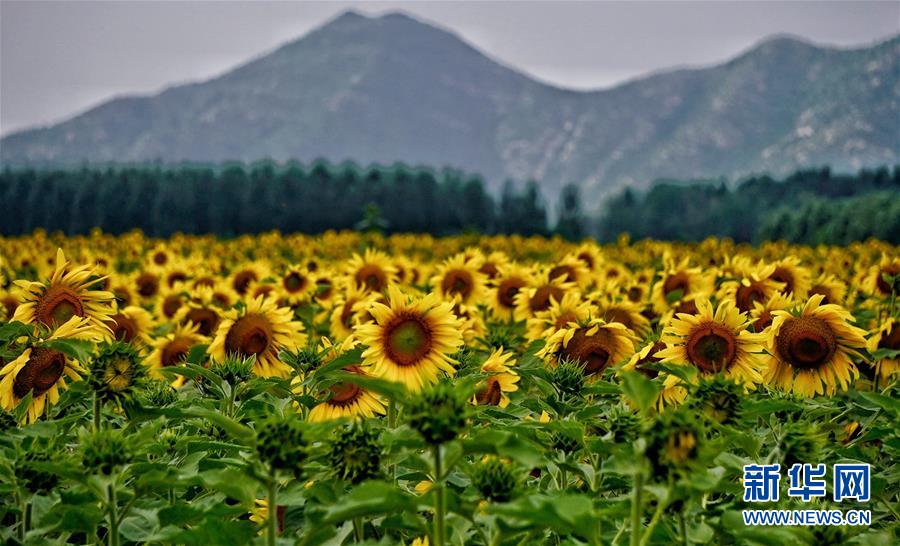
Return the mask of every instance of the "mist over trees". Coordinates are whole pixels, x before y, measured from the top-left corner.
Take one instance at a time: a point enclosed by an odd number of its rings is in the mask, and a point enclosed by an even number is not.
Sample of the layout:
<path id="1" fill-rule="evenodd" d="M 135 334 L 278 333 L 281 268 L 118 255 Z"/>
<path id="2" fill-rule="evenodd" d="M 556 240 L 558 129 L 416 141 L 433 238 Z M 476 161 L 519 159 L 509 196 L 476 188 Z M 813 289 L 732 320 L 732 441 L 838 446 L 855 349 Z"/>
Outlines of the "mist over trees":
<path id="1" fill-rule="evenodd" d="M 351 163 L 335 165 L 322 161 L 311 164 L 262 162 L 252 164 L 192 165 L 87 166 L 79 169 L 6 169 L 0 173 L 0 235 L 27 234 L 38 228 L 70 234 L 86 233 L 95 227 L 114 234 L 139 229 L 152 236 L 166 237 L 174 233 L 211 233 L 226 237 L 272 230 L 311 233 L 347 229 L 429 233 L 439 235 L 467 232 L 561 236 L 572 241 L 591 236 L 607 242 L 626 232 L 634 239 L 699 240 L 709 236 L 728 237 L 744 243 L 781 238 L 792 242 L 841 244 L 872 237 L 900 244 L 900 167 L 863 170 L 851 175 L 833 173 L 828 168 L 799 171 L 779 181 L 767 176 L 748 178 L 732 189 L 726 183 L 659 181 L 643 194 L 628 188 L 608 200 L 599 216 L 591 217 L 583 210 L 580 189 L 574 182 L 562 187 L 552 226 L 540 188 L 534 181 L 519 187 L 507 181 L 498 197 L 490 194 L 482 178 L 451 169 L 435 170 L 398 164 L 363 168 Z"/>

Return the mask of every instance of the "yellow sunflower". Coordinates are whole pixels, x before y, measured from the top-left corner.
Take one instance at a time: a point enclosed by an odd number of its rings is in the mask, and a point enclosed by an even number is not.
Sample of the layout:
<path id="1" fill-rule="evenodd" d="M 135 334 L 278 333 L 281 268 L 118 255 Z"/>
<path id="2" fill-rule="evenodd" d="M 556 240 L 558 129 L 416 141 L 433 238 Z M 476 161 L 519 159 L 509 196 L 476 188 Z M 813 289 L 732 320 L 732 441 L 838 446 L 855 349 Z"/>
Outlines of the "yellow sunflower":
<path id="1" fill-rule="evenodd" d="M 356 254 L 348 261 L 346 268 L 347 274 L 351 281 L 367 292 L 383 292 L 396 282 L 397 271 L 391 260 L 386 254 L 370 248 L 366 250 L 363 256 Z"/>
<path id="2" fill-rule="evenodd" d="M 313 407 L 307 417 L 309 422 L 321 422 L 344 418 L 369 418 L 385 414 L 385 405 L 375 394 L 360 386 L 351 382 L 338 382 L 329 387 L 329 398 Z M 368 373 L 361 366 L 348 366 L 342 369 L 346 372 L 364 376 Z"/>
<path id="3" fill-rule="evenodd" d="M 788 256 L 773 263 L 775 267 L 770 278 L 784 285 L 782 291 L 787 295 L 791 295 L 797 299 L 803 299 L 807 296 L 810 285 L 810 272 L 804 267 L 800 265 L 800 259 L 795 256 Z"/>
<path id="4" fill-rule="evenodd" d="M 633 355 L 635 338 L 629 329 L 620 323 L 607 323 L 597 317 L 578 324 L 571 323 L 559 330 L 550 337 L 538 356 L 549 360 L 553 366 L 564 360 L 576 361 L 584 366 L 583 372 L 586 377 L 598 377 L 605 370 Z"/>
<path id="5" fill-rule="evenodd" d="M 551 279 L 546 269 L 537 274 L 533 286 L 518 291 L 515 297 L 516 308 L 514 314 L 515 321 L 523 321 L 536 316 L 539 312 L 548 310 L 555 301 L 560 303 L 567 292 L 577 292 L 577 286 L 571 282 L 567 282 L 560 276 Z"/>
<path id="6" fill-rule="evenodd" d="M 519 390 L 517 384 L 520 378 L 513 368 L 516 362 L 513 353 L 505 353 L 502 347 L 496 350 L 482 363 L 481 368 L 482 373 L 488 374 L 483 387 L 472 397 L 472 403 L 479 405 L 490 405 L 504 408 L 510 403 L 509 393 Z"/>
<path id="7" fill-rule="evenodd" d="M 664 379 L 662 388 L 658 394 L 654 406 L 661 412 L 666 406 L 681 404 L 687 396 L 687 390 L 678 378 L 658 371 L 649 367 L 648 365 L 663 361 L 655 354 L 667 347 L 662 340 L 656 340 L 648 343 L 634 354 L 626 364 L 622 366 L 622 370 L 635 371 L 639 372 L 652 380 L 660 376 Z"/>
<path id="8" fill-rule="evenodd" d="M 658 280 L 653 286 L 651 294 L 651 301 L 657 313 L 662 315 L 674 307 L 677 302 L 691 301 L 699 297 L 709 296 L 712 291 L 712 284 L 710 278 L 700 267 L 689 267 L 689 258 L 686 258 L 676 265 L 672 260 L 667 260 L 668 264 Z"/>
<path id="9" fill-rule="evenodd" d="M 892 318 L 888 318 L 872 335 L 868 340 L 867 344 L 867 348 L 870 353 L 874 354 L 881 349 L 896 351 L 900 350 L 900 322 Z M 876 358 L 874 364 L 876 372 L 882 380 L 886 380 L 894 374 L 900 372 L 900 357 L 896 356 Z"/>
<path id="10" fill-rule="evenodd" d="M 279 359 L 279 353 L 284 350 L 294 351 L 302 347 L 306 340 L 302 323 L 294 320 L 292 309 L 277 306 L 274 300 L 260 296 L 248 302 L 244 308 L 227 311 L 219 324 L 214 338 L 208 349 L 210 357 L 217 362 L 223 361 L 227 354 L 234 354 L 244 358 L 255 356 L 254 372 L 260 377 L 286 377 L 292 369 Z"/>
<path id="11" fill-rule="evenodd" d="M 627 300 L 616 300 L 604 295 L 600 295 L 594 294 L 591 299 L 596 307 L 596 311 L 593 314 L 603 319 L 607 322 L 617 322 L 622 324 L 641 338 L 647 337 L 651 329 L 650 321 L 642 315 L 643 306 Z"/>
<path id="12" fill-rule="evenodd" d="M 336 299 L 330 315 L 330 333 L 334 339 L 341 341 L 349 337 L 352 333 L 354 326 L 359 323 L 371 320 L 368 311 L 372 303 L 378 301 L 379 295 L 366 291 L 355 283 L 347 283 L 346 289 Z"/>
<path id="13" fill-rule="evenodd" d="M 766 380 L 784 390 L 791 391 L 800 396 L 810 397 L 816 394 L 834 394 L 838 387 L 845 390 L 858 372 L 852 358 L 861 356 L 857 350 L 866 346 L 863 330 L 851 325 L 853 317 L 847 310 L 835 304 L 821 305 L 823 295 L 813 295 L 799 311 L 775 311 L 773 323 L 768 332 L 768 365 L 765 372 Z"/>
<path id="14" fill-rule="evenodd" d="M 153 327 L 153 320 L 151 314 L 143 308 L 135 306 L 129 306 L 117 310 L 106 323 L 111 332 L 114 339 L 134 345 L 138 347 L 146 346 L 150 341 L 150 332 Z"/>
<path id="15" fill-rule="evenodd" d="M 230 287 L 238 294 L 242 296 L 247 295 L 251 286 L 255 283 L 261 281 L 269 276 L 271 272 L 269 266 L 262 262 L 248 262 L 233 270 L 230 275 Z"/>
<path id="16" fill-rule="evenodd" d="M 548 272 L 549 279 L 561 278 L 565 282 L 569 282 L 573 283 L 583 290 L 591 283 L 592 279 L 589 268 L 585 265 L 584 261 L 574 254 L 569 254 L 564 256 L 551 266 Z"/>
<path id="17" fill-rule="evenodd" d="M 526 337 L 532 341 L 543 339 L 547 339 L 559 330 L 572 323 L 577 323 L 587 320 L 591 314 L 591 308 L 589 302 L 585 301 L 577 292 L 566 292 L 558 302 L 554 297 L 546 310 L 537 312 L 534 316 L 526 321 Z"/>
<path id="18" fill-rule="evenodd" d="M 832 304 L 843 305 L 847 290 L 846 284 L 831 274 L 823 273 L 813 280 L 809 290 L 809 295 L 814 295 L 819 294 L 823 296 L 823 304 Z"/>
<path id="19" fill-rule="evenodd" d="M 768 301 L 762 302 L 754 302 L 754 307 L 750 312 L 750 316 L 752 322 L 754 332 L 762 332 L 771 326 L 774 319 L 773 312 L 786 309 L 792 305 L 792 298 L 780 292 L 773 295 Z"/>
<path id="20" fill-rule="evenodd" d="M 287 305 L 292 306 L 305 302 L 308 298 L 315 285 L 312 277 L 305 267 L 298 265 L 294 265 L 287 268 L 280 278 L 279 285 L 279 295 Z"/>
<path id="21" fill-rule="evenodd" d="M 457 301 L 465 305 L 482 303 L 484 299 L 487 280 L 487 276 L 479 271 L 481 263 L 476 259 L 467 259 L 464 254 L 459 254 L 446 260 L 439 266 L 431 279 L 431 283 L 438 296 L 448 301 Z"/>
<path id="22" fill-rule="evenodd" d="M 362 354 L 364 364 L 368 365 L 373 376 L 404 384 L 411 391 L 417 392 L 427 385 L 437 382 L 440 372 L 454 373 L 452 354 L 456 352 L 463 342 L 460 320 L 453 314 L 451 304 L 440 300 L 436 295 L 432 294 L 412 300 L 395 287 L 389 287 L 389 305 L 374 303 L 369 310 L 376 322 L 357 326 L 356 333 L 360 342 L 368 347 Z"/>
<path id="23" fill-rule="evenodd" d="M 897 291 L 897 281 L 895 280 L 893 287 L 885 277 L 893 277 L 896 279 L 900 274 L 900 258 L 883 255 L 878 264 L 872 265 L 869 269 L 864 278 L 862 284 L 863 289 L 869 294 L 881 298 L 889 298 L 893 291 Z"/>
<path id="24" fill-rule="evenodd" d="M 149 367 L 151 376 L 157 379 L 166 378 L 158 371 L 162 368 L 181 364 L 194 346 L 199 345 L 207 340 L 199 331 L 199 326 L 191 322 L 175 326 L 172 332 L 151 342 L 152 350 L 144 362 Z M 180 387 L 186 379 L 181 375 L 171 382 L 173 386 Z"/>
<path id="25" fill-rule="evenodd" d="M 746 330 L 751 323 L 745 313 L 740 313 L 731 301 L 722 301 L 715 310 L 707 299 L 696 300 L 697 314 L 680 313 L 664 328 L 661 339 L 667 347 L 653 355 L 664 362 L 695 367 L 701 375 L 708 376 L 720 373 L 729 379 L 749 387 L 762 382 L 761 370 L 763 365 L 763 336 Z"/>
<path id="26" fill-rule="evenodd" d="M 31 424 L 44 414 L 45 410 L 59 401 L 60 390 L 67 389 L 66 377 L 72 381 L 80 380 L 82 374 L 87 372 L 78 362 L 60 351 L 42 345 L 44 341 L 68 339 L 78 339 L 98 342 L 101 338 L 96 328 L 86 317 L 73 316 L 68 321 L 56 328 L 46 340 L 35 340 L 14 360 L 5 365 L 0 371 L 0 407 L 11 413 L 28 394 L 32 392 L 32 399 L 26 414 L 26 421 Z"/>
<path id="27" fill-rule="evenodd" d="M 46 283 L 25 281 L 16 281 L 16 285 L 22 289 L 22 301 L 15 311 L 12 320 L 32 324 L 39 324 L 52 329 L 65 323 L 74 317 L 82 317 L 100 333 L 108 336 L 109 330 L 106 325 L 114 311 L 113 304 L 113 293 L 91 289 L 99 279 L 90 266 L 71 267 L 60 248 L 56 255 L 55 269 Z"/>
<path id="28" fill-rule="evenodd" d="M 751 311 L 756 303 L 764 303 L 783 290 L 785 285 L 772 278 L 777 266 L 773 264 L 761 265 L 755 267 L 749 266 L 733 273 L 735 278 L 724 281 L 721 285 L 719 292 L 719 301 L 732 301 L 740 312 L 747 313 Z"/>
<path id="29" fill-rule="evenodd" d="M 515 298 L 518 293 L 532 284 L 533 280 L 528 269 L 511 263 L 498 266 L 489 284 L 487 303 L 493 317 L 507 322 L 513 318 L 516 307 Z"/>

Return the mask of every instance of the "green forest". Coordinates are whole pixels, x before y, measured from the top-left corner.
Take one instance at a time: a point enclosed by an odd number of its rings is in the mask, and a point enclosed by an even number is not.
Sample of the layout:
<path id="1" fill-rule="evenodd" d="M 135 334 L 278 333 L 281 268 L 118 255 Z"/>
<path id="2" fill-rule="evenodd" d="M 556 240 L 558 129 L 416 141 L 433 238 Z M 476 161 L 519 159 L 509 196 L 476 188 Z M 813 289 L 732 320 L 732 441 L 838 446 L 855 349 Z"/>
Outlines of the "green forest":
<path id="1" fill-rule="evenodd" d="M 402 165 L 362 167 L 349 163 L 334 165 L 323 161 L 312 164 L 260 162 L 252 164 L 103 166 L 74 169 L 6 169 L 0 173 L 0 234 L 9 235 L 29 233 L 38 228 L 78 235 L 97 227 L 114 234 L 139 228 L 151 236 L 167 237 L 174 233 L 214 233 L 225 237 L 267 231 L 318 233 L 332 229 L 376 229 L 387 233 L 416 232 L 443 235 L 470 231 L 490 234 L 559 235 L 571 240 L 591 236 L 607 242 L 626 232 L 634 239 L 699 240 L 709 236 L 728 237 L 744 243 L 780 238 L 797 243 L 846 243 L 872 237 L 900 244 L 900 167 L 862 170 L 855 174 L 834 174 L 828 168 L 799 171 L 781 180 L 763 176 L 749 178 L 732 187 L 724 181 L 657 181 L 646 193 L 627 189 L 609 199 L 598 214 L 590 215 L 580 207 L 582 200 L 576 184 L 565 185 L 556 200 L 558 208 L 550 215 L 538 185 L 534 181 L 519 187 L 508 181 L 496 197 L 482 178 L 451 169 L 437 170 Z"/>

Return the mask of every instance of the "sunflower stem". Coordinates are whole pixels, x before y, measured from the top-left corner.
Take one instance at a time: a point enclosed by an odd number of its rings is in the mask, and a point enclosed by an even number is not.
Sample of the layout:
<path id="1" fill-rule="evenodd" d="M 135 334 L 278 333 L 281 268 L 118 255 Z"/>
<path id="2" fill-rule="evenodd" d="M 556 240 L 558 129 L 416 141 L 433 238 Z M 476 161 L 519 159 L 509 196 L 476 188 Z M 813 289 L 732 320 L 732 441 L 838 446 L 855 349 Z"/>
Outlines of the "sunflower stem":
<path id="1" fill-rule="evenodd" d="M 352 519 L 355 537 L 356 542 L 359 543 L 363 542 L 365 540 L 364 525 L 361 517 L 356 517 Z"/>
<path id="2" fill-rule="evenodd" d="M 268 504 L 267 533 L 267 546 L 276 546 L 277 528 L 277 482 L 275 476 L 274 467 L 270 474 L 270 478 L 268 482 L 268 496 L 267 500 Z"/>
<path id="3" fill-rule="evenodd" d="M 642 496 L 643 480 L 643 468 L 635 474 L 634 482 L 631 517 L 631 538 L 630 542 L 631 546 L 639 546 L 641 535 Z"/>
<path id="4" fill-rule="evenodd" d="M 101 402 L 96 392 L 94 392 L 93 397 L 93 431 L 95 432 L 100 429 L 101 421 L 101 413 L 102 411 Z"/>
<path id="5" fill-rule="evenodd" d="M 115 484 L 114 482 L 108 485 L 108 513 L 109 521 L 108 542 L 109 546 L 119 546 L 119 536 L 118 527 L 119 525 L 117 509 L 117 498 Z"/>
<path id="6" fill-rule="evenodd" d="M 434 538 L 435 546 L 443 546 L 445 543 L 445 529 L 444 522 L 445 500 L 445 494 L 443 480 L 443 473 L 440 444 L 432 447 L 433 452 L 435 469 L 434 493 L 435 497 L 434 530 Z"/>
<path id="7" fill-rule="evenodd" d="M 678 516 L 678 520 L 680 541 L 683 546 L 687 546 L 688 542 L 687 536 L 685 519 L 683 510 L 680 510 Z"/>

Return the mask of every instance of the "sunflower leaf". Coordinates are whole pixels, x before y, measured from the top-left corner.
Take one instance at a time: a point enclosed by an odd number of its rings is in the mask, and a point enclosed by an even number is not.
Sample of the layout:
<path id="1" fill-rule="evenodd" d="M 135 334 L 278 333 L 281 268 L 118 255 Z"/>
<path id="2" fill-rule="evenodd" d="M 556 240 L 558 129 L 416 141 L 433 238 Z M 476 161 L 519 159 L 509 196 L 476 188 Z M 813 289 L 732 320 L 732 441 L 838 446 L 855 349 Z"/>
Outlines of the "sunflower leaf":
<path id="1" fill-rule="evenodd" d="M 620 373 L 622 380 L 622 391 L 641 411 L 645 413 L 650 410 L 653 406 L 661 389 L 660 385 L 637 372 L 629 371 L 624 371 Z"/>
<path id="2" fill-rule="evenodd" d="M 56 339 L 42 343 L 44 347 L 59 351 L 76 360 L 83 363 L 89 361 L 92 357 L 93 344 L 89 341 L 76 339 Z"/>

